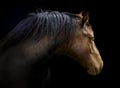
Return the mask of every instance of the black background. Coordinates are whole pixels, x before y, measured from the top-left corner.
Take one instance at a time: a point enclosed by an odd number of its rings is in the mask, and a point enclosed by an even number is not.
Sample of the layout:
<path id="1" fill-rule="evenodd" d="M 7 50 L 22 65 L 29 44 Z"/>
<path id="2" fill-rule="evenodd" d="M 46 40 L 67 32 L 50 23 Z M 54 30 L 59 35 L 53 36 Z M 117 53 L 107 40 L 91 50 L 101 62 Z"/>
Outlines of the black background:
<path id="1" fill-rule="evenodd" d="M 101 0 L 70 0 L 55 0 L 57 1 L 49 0 L 42 0 L 36 1 L 38 0 L 28 1 L 13 1 L 11 0 L 10 2 L 4 1 L 6 2 L 1 2 L 1 17 L 0 24 L 2 24 L 0 30 L 0 37 L 2 37 L 16 25 L 27 13 L 35 8 L 39 8 L 45 10 L 55 10 L 63 12 L 79 13 L 81 11 L 88 11 L 90 14 L 90 23 L 92 24 L 94 32 L 95 32 L 95 41 L 98 48 L 100 52 L 104 62 L 104 67 L 101 73 L 95 77 L 93 77 L 86 75 L 80 74 L 79 67 L 79 65 L 73 61 L 68 59 L 66 59 L 56 60 L 56 64 L 54 64 L 53 72 L 55 80 L 58 82 L 67 86 L 70 85 L 77 85 L 79 88 L 82 84 L 81 82 L 80 78 L 81 79 L 88 83 L 90 82 L 92 84 L 88 86 L 90 86 L 94 85 L 94 82 L 98 84 L 98 86 L 104 86 L 104 84 L 109 86 L 110 85 L 114 84 L 117 80 L 119 80 L 118 74 L 119 68 L 119 57 L 117 57 L 117 54 L 119 50 L 117 51 L 116 52 L 118 41 L 119 40 L 116 41 L 117 30 L 115 22 L 117 22 L 114 20 L 118 19 L 116 15 L 115 14 L 119 12 L 116 10 L 114 2 L 112 1 L 107 2 L 107 3 Z"/>

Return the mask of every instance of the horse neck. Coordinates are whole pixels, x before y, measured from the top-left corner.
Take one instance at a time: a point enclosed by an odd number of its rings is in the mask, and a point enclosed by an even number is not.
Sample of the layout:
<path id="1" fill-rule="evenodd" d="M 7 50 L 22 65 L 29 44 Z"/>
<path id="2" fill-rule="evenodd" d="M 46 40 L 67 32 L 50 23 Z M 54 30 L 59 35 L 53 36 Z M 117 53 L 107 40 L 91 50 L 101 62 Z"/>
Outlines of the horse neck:
<path id="1" fill-rule="evenodd" d="M 34 41 L 28 41 L 21 45 L 21 49 L 23 49 L 21 51 L 23 52 L 25 57 L 27 58 L 25 59 L 34 59 L 32 58 L 36 59 L 35 58 L 37 59 L 39 56 L 39 59 L 43 57 L 48 54 L 49 50 L 54 46 L 54 40 L 53 39 L 49 39 L 46 37 L 42 39 L 38 42 Z"/>

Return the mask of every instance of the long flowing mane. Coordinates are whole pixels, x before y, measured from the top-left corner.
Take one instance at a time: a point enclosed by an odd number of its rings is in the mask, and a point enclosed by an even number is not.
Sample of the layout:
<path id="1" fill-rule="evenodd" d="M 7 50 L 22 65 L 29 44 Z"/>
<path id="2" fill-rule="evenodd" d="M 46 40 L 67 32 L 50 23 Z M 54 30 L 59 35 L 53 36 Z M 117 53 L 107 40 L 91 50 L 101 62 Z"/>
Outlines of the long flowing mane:
<path id="1" fill-rule="evenodd" d="M 57 11 L 50 11 L 52 12 L 47 11 L 43 12 L 44 11 L 40 12 L 35 12 L 31 13 L 17 24 L 15 28 L 9 33 L 7 34 L 5 38 L 4 37 L 2 41 L 1 39 L 0 48 L 5 49 L 6 49 L 12 46 L 13 45 L 19 44 L 21 42 L 29 39 L 33 40 L 38 41 L 45 37 L 45 36 L 50 37 L 56 38 L 55 39 L 57 44 L 59 42 L 63 42 L 63 41 L 67 43 L 68 41 L 69 43 L 70 37 L 71 39 L 73 35 L 74 37 L 74 34 L 78 26 L 79 24 L 77 19 L 81 19 L 79 17 L 73 14 L 65 12 L 61 12 L 61 13 Z"/>

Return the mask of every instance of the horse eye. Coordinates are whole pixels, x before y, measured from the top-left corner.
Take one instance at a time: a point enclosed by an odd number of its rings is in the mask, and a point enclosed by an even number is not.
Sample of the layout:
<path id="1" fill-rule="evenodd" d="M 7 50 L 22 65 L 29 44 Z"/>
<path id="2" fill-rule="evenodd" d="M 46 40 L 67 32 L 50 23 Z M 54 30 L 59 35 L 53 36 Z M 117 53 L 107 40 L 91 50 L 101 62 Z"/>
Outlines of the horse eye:
<path id="1" fill-rule="evenodd" d="M 94 37 L 90 36 L 88 36 L 89 39 L 94 41 L 96 39 Z"/>

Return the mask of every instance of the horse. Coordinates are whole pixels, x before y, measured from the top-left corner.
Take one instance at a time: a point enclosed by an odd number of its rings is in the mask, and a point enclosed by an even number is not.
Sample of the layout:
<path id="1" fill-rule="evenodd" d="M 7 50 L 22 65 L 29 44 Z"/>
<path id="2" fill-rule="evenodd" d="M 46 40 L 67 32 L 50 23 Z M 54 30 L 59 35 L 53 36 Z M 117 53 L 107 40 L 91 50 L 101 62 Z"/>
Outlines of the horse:
<path id="1" fill-rule="evenodd" d="M 50 61 L 52 61 L 54 56 L 57 56 L 66 55 L 71 58 L 78 63 L 86 70 L 87 74 L 92 75 L 94 76 L 99 74 L 101 71 L 103 67 L 103 61 L 100 54 L 99 50 L 98 50 L 94 40 L 94 33 L 92 27 L 92 26 L 89 21 L 89 13 L 87 12 L 85 13 L 81 12 L 77 14 L 69 13 L 70 12 L 49 11 L 39 11 L 35 12 L 30 13 L 21 20 L 13 29 L 0 40 L 0 87 L 7 88 L 32 88 L 26 84 L 30 83 L 32 84 L 33 83 L 29 80 L 34 80 L 38 79 L 38 81 L 39 81 L 37 86 L 39 86 L 43 88 L 44 84 L 43 81 L 48 80 L 49 80 L 50 76 L 49 74 L 45 79 L 42 76 L 46 76 L 46 74 L 50 72 L 48 66 L 48 65 L 44 63 L 50 63 Z M 37 74 L 41 74 L 43 75 L 39 77 L 32 76 L 32 74 L 37 75 Z M 36 67 L 40 67 L 39 68 L 36 72 Z M 48 69 L 44 71 L 44 69 L 45 68 L 48 68 Z M 41 71 L 38 70 L 41 69 Z"/>

